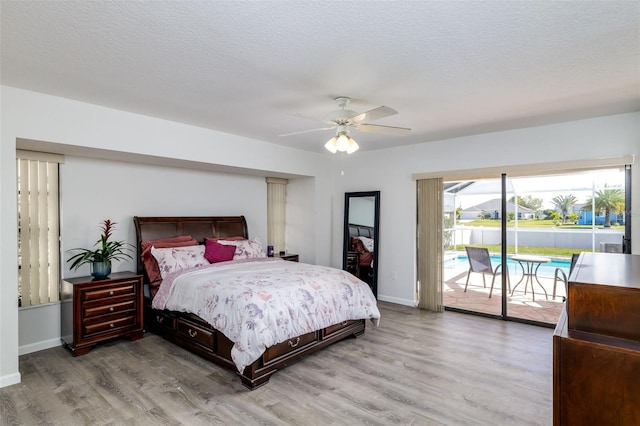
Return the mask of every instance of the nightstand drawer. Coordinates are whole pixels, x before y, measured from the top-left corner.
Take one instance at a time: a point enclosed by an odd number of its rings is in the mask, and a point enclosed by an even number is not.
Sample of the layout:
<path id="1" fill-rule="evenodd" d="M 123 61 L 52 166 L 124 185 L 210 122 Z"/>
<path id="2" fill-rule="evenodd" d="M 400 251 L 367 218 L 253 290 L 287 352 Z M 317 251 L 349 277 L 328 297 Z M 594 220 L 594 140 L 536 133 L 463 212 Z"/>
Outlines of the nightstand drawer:
<path id="1" fill-rule="evenodd" d="M 118 296 L 129 295 L 136 295 L 136 289 L 137 281 L 128 281 L 126 282 L 122 282 L 115 285 L 108 286 L 97 288 L 88 289 L 81 292 L 83 301 L 90 301 Z"/>
<path id="2" fill-rule="evenodd" d="M 117 317 L 110 321 L 101 322 L 93 324 L 85 324 L 83 327 L 84 331 L 83 336 L 85 337 L 89 336 L 93 334 L 101 333 L 109 331 L 115 331 L 122 328 L 131 326 L 135 324 L 135 316 L 133 315 L 123 317 Z"/>
<path id="3" fill-rule="evenodd" d="M 132 299 L 124 302 L 106 305 L 93 307 L 84 309 L 84 318 L 89 318 L 97 316 L 120 312 L 135 309 L 135 301 L 132 297 Z"/>

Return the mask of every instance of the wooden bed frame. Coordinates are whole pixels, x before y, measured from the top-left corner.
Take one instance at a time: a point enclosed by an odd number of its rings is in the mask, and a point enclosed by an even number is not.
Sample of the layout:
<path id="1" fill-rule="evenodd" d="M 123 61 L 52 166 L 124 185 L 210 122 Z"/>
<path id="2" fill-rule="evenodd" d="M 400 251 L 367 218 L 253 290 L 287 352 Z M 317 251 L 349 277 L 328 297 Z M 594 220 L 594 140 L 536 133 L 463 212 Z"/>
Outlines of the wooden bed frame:
<path id="1" fill-rule="evenodd" d="M 180 346 L 217 364 L 237 372 L 237 369 L 231 358 L 232 342 L 224 335 L 198 316 L 191 314 L 166 310 L 156 310 L 151 307 L 151 299 L 145 291 L 144 312 L 144 326 L 147 331 L 151 331 Z M 365 333 L 365 319 L 347 321 L 297 337 L 268 348 L 262 356 L 238 374 L 244 386 L 252 390 L 267 383 L 271 374 L 309 354 L 349 336 L 357 337 Z M 135 217 L 134 221 L 137 240 L 137 272 L 143 274 L 145 283 L 149 282 L 141 258 L 141 241 L 188 235 L 201 242 L 208 238 L 239 236 L 248 237 L 247 225 L 244 216 L 204 217 Z"/>
<path id="2" fill-rule="evenodd" d="M 348 225 L 349 233 L 349 238 L 355 237 L 362 236 L 370 238 L 374 238 L 374 227 L 362 225 L 353 224 L 349 223 Z"/>

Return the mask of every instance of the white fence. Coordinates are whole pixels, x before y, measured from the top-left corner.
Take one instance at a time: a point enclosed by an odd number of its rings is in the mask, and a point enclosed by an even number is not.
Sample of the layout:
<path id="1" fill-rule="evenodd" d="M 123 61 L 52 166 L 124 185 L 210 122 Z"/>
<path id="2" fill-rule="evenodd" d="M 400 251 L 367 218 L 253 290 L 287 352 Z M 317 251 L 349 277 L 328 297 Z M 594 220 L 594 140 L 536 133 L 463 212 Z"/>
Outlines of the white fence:
<path id="1" fill-rule="evenodd" d="M 602 247 L 615 247 L 622 244 L 624 229 L 608 229 L 598 228 L 594 230 L 588 229 L 561 229 L 555 230 L 520 228 L 515 232 L 514 228 L 508 228 L 507 233 L 507 245 L 518 246 L 549 247 L 570 248 L 600 251 Z M 480 227 L 458 226 L 454 229 L 446 229 L 453 232 L 450 244 L 462 244 L 466 245 L 473 244 L 495 245 L 501 243 L 501 229 L 493 227 Z"/>

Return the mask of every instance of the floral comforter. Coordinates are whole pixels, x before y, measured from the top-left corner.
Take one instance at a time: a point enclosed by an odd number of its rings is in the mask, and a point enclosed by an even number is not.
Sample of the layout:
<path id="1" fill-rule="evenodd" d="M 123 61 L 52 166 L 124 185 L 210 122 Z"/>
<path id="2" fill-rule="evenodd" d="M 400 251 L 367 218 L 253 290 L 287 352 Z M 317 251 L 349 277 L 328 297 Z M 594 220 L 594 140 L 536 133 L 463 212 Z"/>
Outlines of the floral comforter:
<path id="1" fill-rule="evenodd" d="M 367 284 L 347 272 L 333 268 L 268 258 L 222 262 L 175 272 L 165 277 L 153 302 L 153 308 L 193 313 L 204 319 L 234 343 L 231 354 L 239 372 L 261 356 L 266 348 L 294 337 L 330 326 L 347 320 L 370 319 L 377 327 L 380 316 L 375 297 Z"/>

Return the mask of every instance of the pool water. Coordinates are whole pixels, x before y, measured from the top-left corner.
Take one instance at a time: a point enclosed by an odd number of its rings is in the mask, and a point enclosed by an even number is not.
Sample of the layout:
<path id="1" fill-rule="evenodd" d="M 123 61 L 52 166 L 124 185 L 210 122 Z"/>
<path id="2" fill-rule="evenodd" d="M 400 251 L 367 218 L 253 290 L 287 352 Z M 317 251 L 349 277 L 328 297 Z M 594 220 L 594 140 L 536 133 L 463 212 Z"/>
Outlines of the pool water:
<path id="1" fill-rule="evenodd" d="M 568 275 L 571 262 L 568 260 L 564 260 L 552 259 L 550 263 L 541 264 L 537 272 L 537 276 L 554 277 L 556 268 L 560 268 Z M 444 268 L 456 268 L 461 267 L 468 268 L 468 259 L 466 255 L 459 255 L 455 258 L 449 259 L 444 263 Z M 510 273 L 521 274 L 522 270 L 518 262 L 508 259 L 507 263 Z M 494 267 L 495 268 L 501 261 L 501 256 L 491 256 L 491 261 Z"/>

